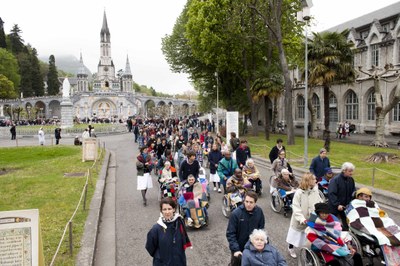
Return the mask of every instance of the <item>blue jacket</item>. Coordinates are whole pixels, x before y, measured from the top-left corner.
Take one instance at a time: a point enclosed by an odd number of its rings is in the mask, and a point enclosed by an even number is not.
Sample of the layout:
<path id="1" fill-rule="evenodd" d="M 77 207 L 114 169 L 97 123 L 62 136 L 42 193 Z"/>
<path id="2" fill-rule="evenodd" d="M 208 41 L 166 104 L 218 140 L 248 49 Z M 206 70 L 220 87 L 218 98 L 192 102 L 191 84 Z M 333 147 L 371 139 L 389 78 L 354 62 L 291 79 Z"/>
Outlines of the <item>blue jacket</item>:
<path id="1" fill-rule="evenodd" d="M 186 266 L 186 257 L 184 249 L 182 242 L 183 235 L 179 231 L 178 227 L 178 223 L 176 220 L 175 222 L 167 223 L 167 229 L 164 229 L 161 225 L 157 224 L 154 225 L 147 235 L 146 249 L 153 258 L 153 266 Z"/>
<path id="2" fill-rule="evenodd" d="M 285 260 L 276 248 L 268 244 L 266 244 L 262 252 L 257 251 L 253 245 L 248 241 L 245 246 L 242 257 L 242 266 L 288 266 Z"/>
<path id="3" fill-rule="evenodd" d="M 250 149 L 249 147 L 244 148 L 241 146 L 239 146 L 236 150 L 236 159 L 239 166 L 242 165 L 242 167 L 246 164 L 246 160 L 250 158 L 251 158 L 251 154 Z"/>
<path id="4" fill-rule="evenodd" d="M 353 194 L 355 191 L 355 183 L 353 177 L 345 177 L 343 172 L 331 179 L 328 188 L 328 199 L 329 199 L 328 203 L 332 214 L 337 215 L 339 211 L 336 208 L 340 205 L 347 206 L 352 200 L 354 198 Z"/>
<path id="5" fill-rule="evenodd" d="M 215 174 L 217 169 L 218 168 L 214 165 L 217 164 L 218 166 L 219 161 L 223 158 L 222 153 L 218 150 L 213 150 L 209 152 L 208 156 L 208 160 L 210 164 L 209 169 L 211 174 Z"/>
<path id="6" fill-rule="evenodd" d="M 263 212 L 261 208 L 257 206 L 254 208 L 252 212 L 248 212 L 243 205 L 241 205 L 233 211 L 229 220 L 228 227 L 227 226 L 226 236 L 229 243 L 229 247 L 232 253 L 239 251 L 243 251 L 246 243 L 249 239 L 249 235 L 251 234 L 254 229 L 264 229 L 265 224 L 265 220 Z"/>
<path id="7" fill-rule="evenodd" d="M 325 175 L 325 168 L 331 167 L 330 166 L 330 162 L 328 157 L 326 157 L 323 159 L 322 160 L 320 156 L 316 156 L 312 161 L 309 169 L 311 173 L 315 175 L 317 179 L 320 178 Z"/>

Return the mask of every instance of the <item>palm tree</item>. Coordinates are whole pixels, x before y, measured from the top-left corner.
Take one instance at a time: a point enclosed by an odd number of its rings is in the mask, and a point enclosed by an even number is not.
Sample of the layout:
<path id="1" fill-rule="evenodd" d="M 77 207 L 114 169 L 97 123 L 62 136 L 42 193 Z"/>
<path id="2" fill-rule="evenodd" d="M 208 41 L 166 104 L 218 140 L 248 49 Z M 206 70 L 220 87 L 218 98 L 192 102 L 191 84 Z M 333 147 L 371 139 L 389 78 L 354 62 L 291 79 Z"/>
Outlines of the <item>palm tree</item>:
<path id="1" fill-rule="evenodd" d="M 330 144 L 329 117 L 329 93 L 331 85 L 347 83 L 353 83 L 355 79 L 355 71 L 353 65 L 353 44 L 347 41 L 348 30 L 341 32 L 331 32 L 313 33 L 313 38 L 309 42 L 308 56 L 309 62 L 309 82 L 310 86 L 323 86 L 324 118 L 324 129 L 323 138 L 325 142 L 324 146 L 329 152 Z"/>

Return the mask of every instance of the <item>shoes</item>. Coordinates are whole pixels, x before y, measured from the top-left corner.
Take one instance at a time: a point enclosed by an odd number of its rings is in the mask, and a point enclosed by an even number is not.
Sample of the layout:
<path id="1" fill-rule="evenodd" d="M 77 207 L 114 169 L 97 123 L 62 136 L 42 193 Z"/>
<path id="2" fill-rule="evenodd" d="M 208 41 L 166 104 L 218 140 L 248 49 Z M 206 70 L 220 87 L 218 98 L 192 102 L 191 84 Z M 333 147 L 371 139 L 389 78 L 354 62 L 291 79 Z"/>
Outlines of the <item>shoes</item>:
<path id="1" fill-rule="evenodd" d="M 147 206 L 147 199 L 144 199 L 143 202 L 143 206 Z"/>
<path id="2" fill-rule="evenodd" d="M 289 253 L 292 258 L 297 258 L 297 256 L 295 250 L 292 248 L 288 248 Z"/>
<path id="3" fill-rule="evenodd" d="M 216 191 L 218 189 L 215 187 L 214 186 L 213 191 Z"/>
<path id="4" fill-rule="evenodd" d="M 188 226 L 192 226 L 193 224 L 193 220 L 189 217 L 188 219 L 187 217 L 187 222 Z"/>
<path id="5" fill-rule="evenodd" d="M 221 189 L 219 187 L 218 189 L 218 193 L 221 193 Z"/>

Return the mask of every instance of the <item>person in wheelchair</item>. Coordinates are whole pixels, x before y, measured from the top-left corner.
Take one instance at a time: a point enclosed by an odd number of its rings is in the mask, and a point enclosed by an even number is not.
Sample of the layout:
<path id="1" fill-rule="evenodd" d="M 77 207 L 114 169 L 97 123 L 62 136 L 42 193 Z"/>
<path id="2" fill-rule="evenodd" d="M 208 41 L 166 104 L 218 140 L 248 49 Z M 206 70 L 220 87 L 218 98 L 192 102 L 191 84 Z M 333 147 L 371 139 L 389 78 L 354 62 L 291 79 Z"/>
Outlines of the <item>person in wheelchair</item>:
<path id="1" fill-rule="evenodd" d="M 280 174 L 276 180 L 277 188 L 284 202 L 285 209 L 286 208 L 290 208 L 291 205 L 293 200 L 294 193 L 299 186 L 299 184 L 295 177 L 286 169 L 282 169 Z"/>
<path id="2" fill-rule="evenodd" d="M 317 253 L 322 258 L 326 265 L 332 266 L 349 265 L 362 266 L 363 264 L 361 256 L 349 243 L 345 243 L 342 237 L 342 228 L 338 218 L 330 213 L 329 205 L 326 203 L 317 203 L 315 206 L 315 210 L 311 215 L 307 222 L 307 227 L 305 231 L 307 239 L 311 244 L 311 250 Z"/>
<path id="3" fill-rule="evenodd" d="M 193 175 L 189 175 L 187 181 L 183 183 L 179 192 L 179 198 L 178 203 L 182 208 L 185 221 L 186 225 L 192 227 L 199 228 L 207 223 L 207 213 L 206 209 L 208 208 L 207 189 L 203 184 L 198 181 Z"/>
<path id="4" fill-rule="evenodd" d="M 260 197 L 261 193 L 262 183 L 260 178 L 260 174 L 259 171 L 255 165 L 254 161 L 250 158 L 251 159 L 247 159 L 245 164 L 242 170 L 242 175 L 244 179 L 251 183 L 252 188 L 253 187 L 255 186 L 255 191 Z"/>
<path id="5" fill-rule="evenodd" d="M 332 169 L 329 167 L 328 167 L 324 169 L 325 173 L 324 176 L 322 176 L 320 181 L 318 183 L 318 187 L 320 191 L 324 194 L 327 199 L 328 195 L 328 186 L 330 181 L 334 176 Z"/>
<path id="6" fill-rule="evenodd" d="M 164 168 L 160 170 L 159 178 L 158 181 L 160 184 L 161 193 L 161 197 L 170 197 L 176 200 L 176 193 L 178 189 L 179 183 L 179 178 L 177 177 L 177 173 L 175 168 L 170 165 L 172 164 L 168 161 L 167 160 L 164 164 Z"/>
<path id="7" fill-rule="evenodd" d="M 346 216 L 349 223 L 350 230 L 356 235 L 363 246 L 363 250 L 368 257 L 372 257 L 380 255 L 381 259 L 385 260 L 387 265 L 395 265 L 393 259 L 399 261 L 399 257 L 393 256 L 393 254 L 400 254 L 400 227 L 390 218 L 388 216 L 385 211 L 380 208 L 376 202 L 372 200 L 372 191 L 364 186 L 356 191 L 355 199 L 350 202 L 346 209 Z"/>
<path id="8" fill-rule="evenodd" d="M 231 207 L 235 205 L 241 204 L 245 194 L 251 187 L 251 183 L 244 179 L 242 175 L 242 171 L 240 168 L 236 168 L 233 175 L 227 180 L 226 185 L 227 197 L 229 200 L 229 206 L 232 206 Z"/>

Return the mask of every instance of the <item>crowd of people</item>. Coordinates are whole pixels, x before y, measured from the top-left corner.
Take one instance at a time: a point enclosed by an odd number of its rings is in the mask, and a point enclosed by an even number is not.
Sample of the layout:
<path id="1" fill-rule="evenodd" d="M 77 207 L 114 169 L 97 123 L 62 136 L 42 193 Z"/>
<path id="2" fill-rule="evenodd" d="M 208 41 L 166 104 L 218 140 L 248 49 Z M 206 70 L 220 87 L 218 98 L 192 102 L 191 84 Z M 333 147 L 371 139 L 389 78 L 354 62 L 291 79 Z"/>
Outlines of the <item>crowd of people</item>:
<path id="1" fill-rule="evenodd" d="M 163 185 L 173 183 L 171 197 L 161 197 L 160 206 L 161 216 L 148 234 L 146 248 L 153 259 L 153 265 L 186 265 L 185 249 L 191 245 L 185 226 L 192 225 L 197 228 L 201 227 L 208 204 L 207 196 L 209 192 L 200 178 L 203 167 L 209 168 L 209 189 L 224 194 L 237 193 L 241 195 L 242 201 L 231 213 L 226 231 L 226 235 L 231 253 L 231 265 L 288 265 L 284 258 L 276 248 L 271 245 L 265 227 L 264 211 L 256 204 L 262 191 L 262 178 L 251 156 L 251 150 L 246 140 L 237 138 L 235 133 L 231 133 L 228 146 L 220 135 L 208 130 L 210 121 L 201 122 L 196 116 L 183 119 L 151 120 L 133 119 L 131 130 L 140 149 L 136 164 L 138 177 L 137 188 L 142 194 L 143 206 L 147 205 L 146 191 L 154 186 L 151 175 L 154 170 Z M 344 162 L 338 174 L 334 177 L 326 149 L 321 149 L 318 156 L 313 159 L 308 172 L 297 179 L 285 155 L 286 150 L 282 140 L 278 139 L 276 145 L 271 150 L 269 156 L 272 171 L 276 177 L 277 188 L 291 209 L 291 218 L 286 239 L 289 256 L 293 258 L 297 257 L 296 248 L 310 246 L 312 250 L 321 253 L 327 265 L 342 265 L 343 261 L 351 261 L 352 265 L 363 265 L 360 253 L 342 239 L 342 232 L 350 230 L 348 220 L 349 207 L 355 201 L 355 194 L 361 198 L 362 193 L 356 190 L 353 175 L 356 166 L 349 162 Z M 203 210 L 202 217 L 197 214 L 199 210 Z M 327 197 L 321 197 L 320 189 Z M 184 209 L 182 214 L 178 208 Z"/>

